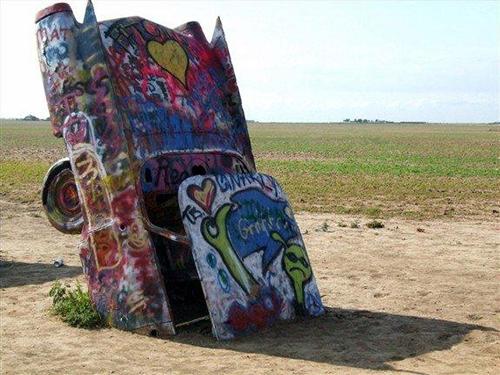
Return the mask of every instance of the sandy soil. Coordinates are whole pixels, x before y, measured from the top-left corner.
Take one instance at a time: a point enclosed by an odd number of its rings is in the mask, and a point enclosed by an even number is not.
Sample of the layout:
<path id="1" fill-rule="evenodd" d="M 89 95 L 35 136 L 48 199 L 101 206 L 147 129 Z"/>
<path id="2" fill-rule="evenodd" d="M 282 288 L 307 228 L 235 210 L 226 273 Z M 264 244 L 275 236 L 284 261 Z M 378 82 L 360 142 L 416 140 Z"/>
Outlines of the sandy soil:
<path id="1" fill-rule="evenodd" d="M 0 303 L 1 325 L 1 372 L 7 374 L 52 374 L 85 373 L 94 374 L 217 373 L 256 374 L 279 373 L 315 374 L 324 373 L 355 374 L 373 372 L 427 374 L 500 374 L 500 294 L 499 290 L 500 272 L 500 222 L 442 221 L 423 222 L 388 220 L 384 229 L 367 229 L 361 219 L 359 230 L 336 225 L 341 221 L 349 225 L 357 218 L 347 216 L 299 214 L 297 218 L 301 227 L 327 311 L 323 318 L 279 325 L 261 334 L 230 342 L 216 342 L 204 327 L 193 327 L 170 339 L 162 340 L 110 329 L 91 331 L 69 327 L 50 314 L 49 288 L 55 280 L 83 280 L 76 250 L 78 236 L 65 236 L 52 229 L 41 212 L 34 208 L 1 202 Z M 63 256 L 66 267 L 53 268 L 52 259 Z M 325 232 L 324 221 L 329 224 Z"/>

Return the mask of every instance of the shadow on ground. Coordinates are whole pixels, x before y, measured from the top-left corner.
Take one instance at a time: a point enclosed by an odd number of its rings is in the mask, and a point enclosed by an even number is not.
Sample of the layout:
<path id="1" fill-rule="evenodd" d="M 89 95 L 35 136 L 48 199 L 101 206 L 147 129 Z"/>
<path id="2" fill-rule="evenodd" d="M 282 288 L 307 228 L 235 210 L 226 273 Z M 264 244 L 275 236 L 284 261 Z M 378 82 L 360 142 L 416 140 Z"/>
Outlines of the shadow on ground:
<path id="1" fill-rule="evenodd" d="M 492 328 L 443 320 L 360 310 L 349 310 L 327 307 L 325 315 L 319 318 L 292 323 L 281 323 L 266 331 L 233 341 L 217 342 L 211 335 L 209 325 L 192 327 L 174 337 L 173 340 L 187 344 L 217 349 L 233 350 L 248 353 L 259 353 L 268 355 L 368 369 L 387 370 L 395 370 L 387 362 L 397 361 L 429 352 L 449 349 L 462 341 L 471 330 L 496 331 Z"/>
<path id="2" fill-rule="evenodd" d="M 6 261 L 0 260 L 0 288 L 16 287 L 26 285 L 35 285 L 63 278 L 67 278 L 76 276 L 82 273 L 81 267 L 69 266 L 64 266 L 56 269 L 53 264 L 35 263 L 28 263 L 12 261 Z"/>

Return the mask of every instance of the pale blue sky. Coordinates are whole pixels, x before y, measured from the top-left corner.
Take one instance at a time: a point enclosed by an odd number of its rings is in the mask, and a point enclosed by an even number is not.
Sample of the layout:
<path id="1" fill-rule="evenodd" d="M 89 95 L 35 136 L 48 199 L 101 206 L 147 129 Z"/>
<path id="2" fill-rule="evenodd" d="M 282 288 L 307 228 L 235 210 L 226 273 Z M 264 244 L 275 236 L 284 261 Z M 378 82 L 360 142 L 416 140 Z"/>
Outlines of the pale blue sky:
<path id="1" fill-rule="evenodd" d="M 500 1 L 421 1 L 417 2 L 397 1 L 342 2 L 338 1 L 300 2 L 254 2 L 219 1 L 189 2 L 94 0 L 98 20 L 137 15 L 173 28 L 189 20 L 199 21 L 210 40 L 216 16 L 221 16 L 232 56 L 247 118 L 262 121 L 337 121 L 347 118 L 389 119 L 394 121 L 487 122 L 500 121 Z M 33 21 L 36 11 L 50 5 L 53 1 L 0 0 L 0 117 L 19 117 L 31 113 L 44 118 L 48 114 L 37 60 Z M 82 20 L 86 1 L 66 0 L 72 7 L 77 19 Z"/>

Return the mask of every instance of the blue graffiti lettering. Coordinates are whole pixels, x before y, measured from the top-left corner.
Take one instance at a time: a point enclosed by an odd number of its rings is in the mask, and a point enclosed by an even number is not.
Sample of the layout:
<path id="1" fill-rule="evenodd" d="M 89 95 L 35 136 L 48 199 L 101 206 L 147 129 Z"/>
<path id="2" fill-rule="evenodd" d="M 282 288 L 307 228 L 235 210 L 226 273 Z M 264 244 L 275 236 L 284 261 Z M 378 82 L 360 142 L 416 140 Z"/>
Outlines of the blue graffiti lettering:
<path id="1" fill-rule="evenodd" d="M 241 259 L 243 259 L 253 253 L 259 251 L 263 251 L 262 262 L 262 269 L 266 271 L 279 252 L 282 247 L 282 244 L 272 239 L 270 234 L 277 231 L 285 241 L 297 236 L 298 230 L 294 220 L 288 214 L 290 211 L 286 201 L 276 200 L 272 199 L 256 188 L 252 188 L 235 193 L 231 198 L 232 202 L 236 204 L 237 208 L 231 211 L 228 216 L 226 225 L 231 243 Z"/>

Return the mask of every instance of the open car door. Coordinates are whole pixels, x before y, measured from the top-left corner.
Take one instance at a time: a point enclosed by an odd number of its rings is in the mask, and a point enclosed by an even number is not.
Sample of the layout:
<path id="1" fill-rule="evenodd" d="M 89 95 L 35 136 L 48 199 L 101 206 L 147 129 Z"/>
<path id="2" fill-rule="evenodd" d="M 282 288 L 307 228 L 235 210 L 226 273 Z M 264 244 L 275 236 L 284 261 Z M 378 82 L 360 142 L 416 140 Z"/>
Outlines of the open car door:
<path id="1" fill-rule="evenodd" d="M 206 300 L 214 335 L 219 339 L 226 339 L 262 329 L 271 325 L 276 321 L 293 319 L 296 315 L 315 316 L 322 314 L 324 310 L 308 256 L 299 230 L 286 196 L 274 177 L 257 174 L 229 174 L 194 176 L 184 180 L 179 189 L 179 204 L 185 229 L 190 239 L 194 259 Z"/>

